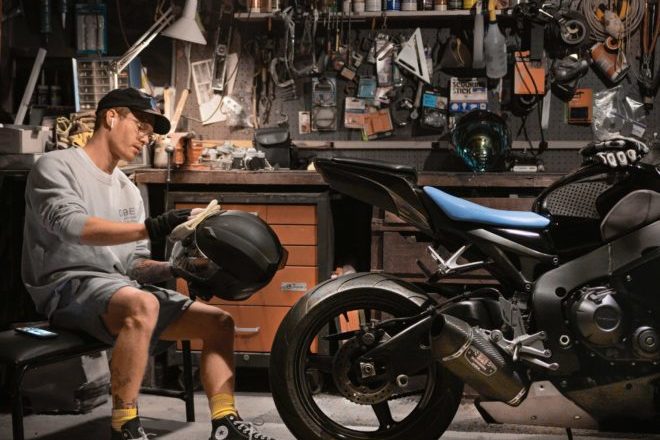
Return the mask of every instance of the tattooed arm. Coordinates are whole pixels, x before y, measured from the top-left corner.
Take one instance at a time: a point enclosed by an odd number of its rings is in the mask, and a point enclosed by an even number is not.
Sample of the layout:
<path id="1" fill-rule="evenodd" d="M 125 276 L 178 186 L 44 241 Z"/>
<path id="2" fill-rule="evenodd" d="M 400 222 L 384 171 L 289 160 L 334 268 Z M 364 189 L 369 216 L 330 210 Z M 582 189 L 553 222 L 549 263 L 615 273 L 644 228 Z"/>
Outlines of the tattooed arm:
<path id="1" fill-rule="evenodd" d="M 142 284 L 153 284 L 169 280 L 173 278 L 173 276 L 170 263 L 143 258 L 137 258 L 128 272 L 129 277 L 137 281 Z"/>

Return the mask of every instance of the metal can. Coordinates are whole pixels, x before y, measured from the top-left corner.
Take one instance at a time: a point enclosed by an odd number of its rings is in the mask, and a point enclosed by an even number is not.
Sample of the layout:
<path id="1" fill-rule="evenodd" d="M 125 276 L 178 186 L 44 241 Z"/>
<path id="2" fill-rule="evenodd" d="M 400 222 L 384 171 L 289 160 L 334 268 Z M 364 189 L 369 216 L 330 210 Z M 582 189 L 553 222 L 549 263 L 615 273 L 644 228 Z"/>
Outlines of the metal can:
<path id="1" fill-rule="evenodd" d="M 386 3 L 386 10 L 391 11 L 400 11 L 401 9 L 401 4 L 400 0 L 387 0 Z"/>
<path id="2" fill-rule="evenodd" d="M 365 5 L 365 10 L 368 12 L 374 12 L 381 11 L 382 7 L 381 0 L 366 0 Z"/>
<path id="3" fill-rule="evenodd" d="M 417 0 L 402 0 L 401 5 L 401 10 L 404 11 L 416 11 L 417 9 Z"/>

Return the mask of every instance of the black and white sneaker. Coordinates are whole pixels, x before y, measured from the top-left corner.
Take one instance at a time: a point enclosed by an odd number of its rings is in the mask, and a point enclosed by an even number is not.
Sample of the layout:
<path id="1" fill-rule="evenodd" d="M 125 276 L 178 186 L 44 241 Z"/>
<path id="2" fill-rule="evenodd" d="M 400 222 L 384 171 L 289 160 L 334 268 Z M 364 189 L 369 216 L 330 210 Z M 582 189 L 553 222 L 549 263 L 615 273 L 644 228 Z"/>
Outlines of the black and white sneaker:
<path id="1" fill-rule="evenodd" d="M 145 432 L 141 424 L 139 417 L 135 417 L 137 418 L 132 419 L 127 422 L 121 427 L 121 431 L 112 430 L 111 440 L 150 440 L 148 436 Z"/>
<path id="2" fill-rule="evenodd" d="M 244 421 L 237 416 L 230 415 L 219 419 L 212 420 L 212 433 L 209 440 L 275 440 L 275 439 L 259 433 L 254 427 L 252 423 Z"/>

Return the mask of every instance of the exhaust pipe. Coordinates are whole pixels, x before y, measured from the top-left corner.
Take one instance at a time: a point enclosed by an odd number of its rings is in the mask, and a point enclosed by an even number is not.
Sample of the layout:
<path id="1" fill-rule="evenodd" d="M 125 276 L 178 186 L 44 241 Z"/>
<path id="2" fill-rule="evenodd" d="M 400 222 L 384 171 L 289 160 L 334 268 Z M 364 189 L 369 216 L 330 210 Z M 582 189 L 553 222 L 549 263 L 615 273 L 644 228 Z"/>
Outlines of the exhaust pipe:
<path id="1" fill-rule="evenodd" d="M 521 403 L 527 392 L 527 386 L 512 366 L 512 362 L 505 359 L 496 347 L 478 331 L 462 320 L 450 315 L 440 314 L 434 323 L 432 331 L 432 349 L 434 358 L 439 361 L 442 365 L 470 386 L 484 397 L 504 402 L 515 407 Z"/>

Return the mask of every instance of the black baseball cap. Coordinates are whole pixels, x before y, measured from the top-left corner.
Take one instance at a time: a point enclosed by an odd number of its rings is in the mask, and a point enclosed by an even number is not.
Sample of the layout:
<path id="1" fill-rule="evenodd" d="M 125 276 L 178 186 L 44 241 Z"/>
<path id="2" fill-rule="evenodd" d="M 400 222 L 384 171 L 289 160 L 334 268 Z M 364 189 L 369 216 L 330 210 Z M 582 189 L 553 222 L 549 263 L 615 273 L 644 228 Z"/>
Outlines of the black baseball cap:
<path id="1" fill-rule="evenodd" d="M 158 134 L 166 134 L 170 131 L 171 123 L 161 112 L 154 97 L 134 88 L 121 88 L 115 89 L 106 94 L 98 103 L 96 112 L 106 109 L 121 107 L 126 107 L 133 110 L 154 115 L 154 132 Z"/>

